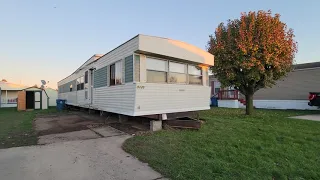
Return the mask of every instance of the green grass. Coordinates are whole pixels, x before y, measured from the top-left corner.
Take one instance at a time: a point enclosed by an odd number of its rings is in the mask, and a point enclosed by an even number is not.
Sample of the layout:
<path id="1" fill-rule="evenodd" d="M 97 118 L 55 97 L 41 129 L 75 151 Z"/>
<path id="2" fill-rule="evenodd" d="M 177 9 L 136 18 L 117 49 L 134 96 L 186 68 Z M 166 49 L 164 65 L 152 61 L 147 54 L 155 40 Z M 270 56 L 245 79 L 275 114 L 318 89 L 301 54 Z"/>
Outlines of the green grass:
<path id="1" fill-rule="evenodd" d="M 254 116 L 245 116 L 243 109 L 229 109 L 215 108 L 207 111 L 201 112 L 201 117 L 206 121 L 199 131 L 185 130 L 165 130 L 151 134 L 136 136 L 127 140 L 123 146 L 125 150 L 145 162 L 165 176 L 175 180 L 190 179 L 194 180 L 215 179 L 320 179 L 320 122 L 292 119 L 286 117 L 314 113 L 319 113 L 319 111 L 291 111 L 269 110 L 255 110 Z"/>
<path id="2" fill-rule="evenodd" d="M 47 110 L 39 110 L 24 112 L 26 111 L 19 112 L 14 108 L 1 108 L 0 111 L 0 148 L 7 148 L 20 146 L 35 145 L 37 142 L 37 137 L 33 127 L 33 121 L 37 114 L 43 114 L 56 112 L 56 108 L 50 108 Z"/>

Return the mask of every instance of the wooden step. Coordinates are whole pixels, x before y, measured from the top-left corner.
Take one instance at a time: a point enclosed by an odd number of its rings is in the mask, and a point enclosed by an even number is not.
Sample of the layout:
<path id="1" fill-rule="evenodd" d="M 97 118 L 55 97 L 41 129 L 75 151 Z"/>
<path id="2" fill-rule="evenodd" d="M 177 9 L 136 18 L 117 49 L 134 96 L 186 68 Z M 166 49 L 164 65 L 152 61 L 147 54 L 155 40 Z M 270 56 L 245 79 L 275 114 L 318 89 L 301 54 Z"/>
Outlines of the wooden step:
<path id="1" fill-rule="evenodd" d="M 167 125 L 174 128 L 189 129 L 200 129 L 201 127 L 201 121 L 200 121 L 186 117 L 185 118 L 181 118 L 173 120 L 169 120 L 163 121 L 163 124 Z"/>

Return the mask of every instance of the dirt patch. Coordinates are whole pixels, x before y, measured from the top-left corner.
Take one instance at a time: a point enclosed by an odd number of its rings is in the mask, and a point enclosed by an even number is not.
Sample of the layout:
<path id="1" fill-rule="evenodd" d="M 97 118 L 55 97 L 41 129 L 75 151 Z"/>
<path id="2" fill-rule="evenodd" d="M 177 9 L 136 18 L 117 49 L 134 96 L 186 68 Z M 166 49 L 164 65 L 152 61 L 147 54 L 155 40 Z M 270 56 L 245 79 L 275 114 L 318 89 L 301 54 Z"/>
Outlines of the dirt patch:
<path id="1" fill-rule="evenodd" d="M 41 136 L 45 135 L 62 133 L 76 131 L 84 130 L 89 129 L 88 126 L 92 126 L 97 125 L 104 123 L 105 118 L 94 115 L 87 114 L 80 112 L 73 112 L 71 113 L 55 115 L 40 116 L 36 118 L 34 122 L 36 131 L 37 131 L 37 135 Z"/>
<path id="2" fill-rule="evenodd" d="M 149 131 L 149 121 L 144 118 L 134 117 L 130 117 L 128 121 L 124 123 L 119 123 L 118 116 L 119 115 L 110 113 L 103 116 L 101 116 L 98 114 L 88 114 L 87 112 L 75 111 L 69 111 L 71 112 L 60 114 L 42 115 L 37 117 L 34 122 L 34 124 L 37 135 L 44 138 L 44 142 L 52 142 L 58 139 L 71 139 L 68 137 L 75 135 L 74 139 L 75 138 L 81 138 L 85 139 L 93 137 L 91 132 L 86 133 L 87 138 L 79 137 L 76 131 L 88 132 L 84 130 L 93 130 L 102 127 L 107 134 L 113 131 L 108 130 L 106 126 L 110 126 L 128 134 L 136 134 L 142 132 Z M 54 136 L 49 136 L 47 135 L 56 135 Z"/>
<path id="3" fill-rule="evenodd" d="M 112 127 L 127 133 L 132 135 L 133 134 L 137 134 L 141 132 L 144 132 L 149 131 L 150 128 L 149 127 L 150 124 L 149 119 L 141 117 L 129 117 L 127 122 L 123 123 L 119 123 L 118 121 L 112 121 L 108 122 L 108 125 Z"/>

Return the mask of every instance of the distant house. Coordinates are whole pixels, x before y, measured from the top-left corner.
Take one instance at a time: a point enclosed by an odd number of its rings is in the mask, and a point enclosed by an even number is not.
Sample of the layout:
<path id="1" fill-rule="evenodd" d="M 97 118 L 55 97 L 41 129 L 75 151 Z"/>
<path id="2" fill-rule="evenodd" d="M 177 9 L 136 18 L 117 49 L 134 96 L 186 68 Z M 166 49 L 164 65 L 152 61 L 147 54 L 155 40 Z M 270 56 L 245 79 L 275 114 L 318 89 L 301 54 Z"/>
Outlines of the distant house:
<path id="1" fill-rule="evenodd" d="M 315 109 L 317 108 L 308 106 L 308 98 L 309 92 L 320 92 L 320 62 L 315 62 L 313 63 L 307 63 L 294 65 L 294 70 L 288 74 L 288 76 L 281 79 L 277 81 L 275 85 L 271 88 L 266 88 L 258 90 L 254 95 L 254 105 L 256 108 L 279 109 Z M 244 96 L 232 88 L 225 88 L 221 92 L 220 83 L 213 75 L 210 78 L 211 92 L 211 96 L 216 95 L 217 97 L 220 95 L 218 102 L 218 106 L 238 108 L 240 107 L 244 107 L 242 101 L 243 103 Z M 220 91 L 220 94 L 217 92 Z"/>
<path id="2" fill-rule="evenodd" d="M 45 90 L 49 98 L 49 101 L 48 106 L 56 106 L 56 101 L 58 97 L 58 90 L 50 88 L 45 88 Z"/>
<path id="3" fill-rule="evenodd" d="M 11 107 L 17 107 L 17 104 L 18 92 L 22 90 L 27 88 L 27 86 L 16 84 L 5 81 L 0 81 L 0 108 Z M 54 89 L 50 88 L 45 88 L 46 93 L 49 98 L 48 106 L 56 106 L 56 100 L 58 96 L 58 91 Z"/>
<path id="4" fill-rule="evenodd" d="M 17 84 L 11 83 L 4 81 L 0 81 L 0 108 L 7 107 L 15 107 L 17 106 L 17 102 L 18 92 L 19 91 L 27 87 Z"/>
<path id="5" fill-rule="evenodd" d="M 308 106 L 309 99 L 308 101 L 309 92 L 320 92 L 320 62 L 310 63 L 298 64 L 294 66 L 294 70 L 286 77 L 281 80 L 277 81 L 276 85 L 270 88 L 261 89 L 255 93 L 254 98 L 254 105 L 259 108 L 278 109 L 315 109 L 315 107 Z"/>

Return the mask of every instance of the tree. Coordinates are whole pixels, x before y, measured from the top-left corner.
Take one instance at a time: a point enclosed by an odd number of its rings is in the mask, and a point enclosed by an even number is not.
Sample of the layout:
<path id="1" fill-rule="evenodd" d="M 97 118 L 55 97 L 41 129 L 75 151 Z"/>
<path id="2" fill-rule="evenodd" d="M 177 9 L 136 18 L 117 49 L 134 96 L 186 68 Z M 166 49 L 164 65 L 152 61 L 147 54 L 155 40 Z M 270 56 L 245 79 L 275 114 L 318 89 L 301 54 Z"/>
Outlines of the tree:
<path id="1" fill-rule="evenodd" d="M 266 12 L 261 10 L 257 12 L 242 13 L 240 19 L 228 20 L 227 24 L 220 23 L 216 30 L 214 35 L 211 35 L 207 45 L 208 52 L 212 53 L 215 57 L 215 66 L 211 68 L 214 74 L 224 87 L 233 86 L 246 96 L 246 114 L 252 114 L 253 110 L 253 96 L 256 91 L 262 88 L 271 87 L 278 80 L 292 70 L 292 66 L 297 48 L 297 43 L 294 39 L 293 30 L 287 28 L 286 24 L 280 21 L 280 15 L 276 14 L 273 16 L 270 10 Z"/>

